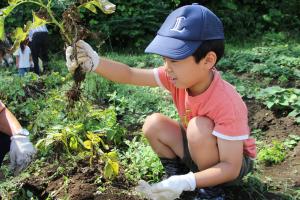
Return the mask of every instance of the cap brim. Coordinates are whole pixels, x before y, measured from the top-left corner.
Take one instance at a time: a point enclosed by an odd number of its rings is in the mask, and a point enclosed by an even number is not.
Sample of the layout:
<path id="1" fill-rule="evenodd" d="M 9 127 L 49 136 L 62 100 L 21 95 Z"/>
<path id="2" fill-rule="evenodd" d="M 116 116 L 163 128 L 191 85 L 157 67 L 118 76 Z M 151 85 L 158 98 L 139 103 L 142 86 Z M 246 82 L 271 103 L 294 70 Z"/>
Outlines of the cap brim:
<path id="1" fill-rule="evenodd" d="M 152 53 L 176 60 L 179 60 L 184 59 L 193 54 L 197 48 L 201 45 L 202 41 L 185 41 L 169 37 L 165 37 L 160 35 L 157 35 L 144 51 L 147 53 Z"/>

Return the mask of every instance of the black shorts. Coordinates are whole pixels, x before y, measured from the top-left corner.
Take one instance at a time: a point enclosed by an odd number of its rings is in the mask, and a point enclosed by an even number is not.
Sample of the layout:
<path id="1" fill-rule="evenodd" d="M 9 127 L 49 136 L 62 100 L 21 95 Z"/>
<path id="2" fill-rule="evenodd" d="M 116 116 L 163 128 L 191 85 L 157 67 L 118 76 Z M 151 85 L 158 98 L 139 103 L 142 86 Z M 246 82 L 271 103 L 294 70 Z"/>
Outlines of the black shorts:
<path id="1" fill-rule="evenodd" d="M 7 135 L 1 132 L 0 133 L 0 167 L 1 167 L 3 160 L 6 154 L 9 152 L 10 148 L 10 142 L 11 144 L 10 136 Z"/>
<path id="2" fill-rule="evenodd" d="M 181 126 L 180 125 L 182 135 L 184 152 L 182 162 L 194 173 L 199 171 L 197 166 L 193 160 L 192 159 L 188 148 L 188 144 L 185 129 Z M 250 157 L 244 155 L 241 168 L 239 176 L 234 180 L 221 185 L 228 186 L 230 186 L 238 184 L 241 182 L 243 177 L 251 171 L 252 171 L 254 162 Z"/>

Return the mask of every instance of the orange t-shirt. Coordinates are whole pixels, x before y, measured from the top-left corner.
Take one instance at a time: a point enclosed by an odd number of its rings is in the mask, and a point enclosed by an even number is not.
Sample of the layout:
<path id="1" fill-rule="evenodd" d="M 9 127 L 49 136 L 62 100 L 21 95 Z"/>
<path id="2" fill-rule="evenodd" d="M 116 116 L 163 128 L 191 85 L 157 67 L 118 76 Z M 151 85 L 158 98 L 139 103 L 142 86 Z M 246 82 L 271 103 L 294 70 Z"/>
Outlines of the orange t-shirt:
<path id="1" fill-rule="evenodd" d="M 184 89 L 176 88 L 165 72 L 164 66 L 153 70 L 157 84 L 163 88 L 167 89 L 171 94 L 182 123 L 186 129 L 188 123 L 193 117 L 200 116 L 205 116 L 213 120 L 215 125 L 212 134 L 217 137 L 227 140 L 244 140 L 244 154 L 252 158 L 256 158 L 256 148 L 255 139 L 249 137 L 250 131 L 248 124 L 248 112 L 247 107 L 238 93 L 233 86 L 221 78 L 220 73 L 216 70 L 213 71 L 214 75 L 213 81 L 207 90 L 201 94 L 196 96 L 189 96 L 188 92 Z"/>

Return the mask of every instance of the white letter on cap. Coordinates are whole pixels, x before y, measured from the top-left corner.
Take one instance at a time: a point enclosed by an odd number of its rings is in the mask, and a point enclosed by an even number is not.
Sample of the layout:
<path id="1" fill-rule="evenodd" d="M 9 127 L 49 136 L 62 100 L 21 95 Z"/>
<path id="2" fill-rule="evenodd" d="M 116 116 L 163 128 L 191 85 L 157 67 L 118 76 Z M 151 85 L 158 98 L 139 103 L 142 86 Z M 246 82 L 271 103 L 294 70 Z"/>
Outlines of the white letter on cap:
<path id="1" fill-rule="evenodd" d="M 169 30 L 180 32 L 180 33 L 184 31 L 185 30 L 184 26 L 182 29 L 182 23 L 186 18 L 182 16 L 183 17 L 178 17 L 176 20 L 176 22 L 173 28 Z"/>

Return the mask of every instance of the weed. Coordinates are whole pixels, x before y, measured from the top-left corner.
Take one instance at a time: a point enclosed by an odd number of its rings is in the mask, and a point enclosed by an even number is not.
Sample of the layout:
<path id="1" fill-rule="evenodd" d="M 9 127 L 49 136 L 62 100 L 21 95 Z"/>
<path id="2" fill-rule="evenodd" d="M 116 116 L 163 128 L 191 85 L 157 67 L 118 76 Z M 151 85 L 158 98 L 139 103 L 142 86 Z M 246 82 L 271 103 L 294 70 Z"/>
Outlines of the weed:
<path id="1" fill-rule="evenodd" d="M 263 147 L 262 148 L 259 152 L 258 155 L 258 160 L 268 166 L 270 166 L 274 164 L 277 164 L 283 161 L 285 158 L 287 154 L 284 144 L 279 142 L 280 141 L 274 141 L 273 140 L 272 145 L 267 145 Z"/>

